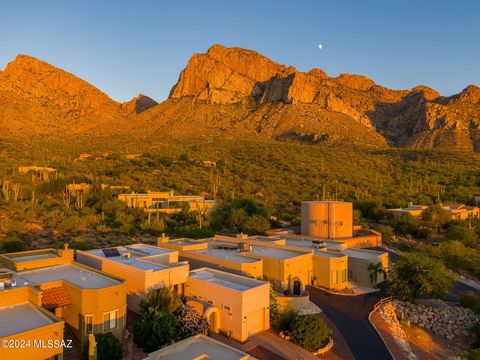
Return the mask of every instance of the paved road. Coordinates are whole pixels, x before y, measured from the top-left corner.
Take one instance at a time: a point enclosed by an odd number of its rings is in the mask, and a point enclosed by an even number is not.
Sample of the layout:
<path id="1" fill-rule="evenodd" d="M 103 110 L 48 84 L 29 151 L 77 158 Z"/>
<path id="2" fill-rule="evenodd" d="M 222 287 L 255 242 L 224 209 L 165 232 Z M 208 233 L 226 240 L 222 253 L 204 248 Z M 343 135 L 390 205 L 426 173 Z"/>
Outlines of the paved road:
<path id="1" fill-rule="evenodd" d="M 336 326 L 348 344 L 355 358 L 361 360 L 365 359 L 372 360 L 388 360 L 392 358 L 381 338 L 368 320 L 368 316 L 376 302 L 386 295 L 384 291 L 356 296 L 344 296 L 331 294 L 308 285 L 307 289 L 310 295 L 310 300 L 322 309 L 326 315 Z"/>

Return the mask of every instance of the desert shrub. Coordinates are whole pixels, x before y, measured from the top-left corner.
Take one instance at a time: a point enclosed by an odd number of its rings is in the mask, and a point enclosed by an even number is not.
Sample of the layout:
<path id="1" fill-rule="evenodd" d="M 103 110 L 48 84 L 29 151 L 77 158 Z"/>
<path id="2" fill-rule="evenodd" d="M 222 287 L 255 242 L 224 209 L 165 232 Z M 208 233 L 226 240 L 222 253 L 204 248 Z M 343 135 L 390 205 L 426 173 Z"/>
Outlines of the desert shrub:
<path id="1" fill-rule="evenodd" d="M 292 325 L 292 333 L 294 341 L 301 346 L 309 351 L 313 351 L 317 350 L 324 345 L 326 339 L 330 336 L 332 332 L 323 319 L 316 315 L 303 315 L 295 318 Z"/>
<path id="2" fill-rule="evenodd" d="M 293 325 L 297 318 L 300 316 L 298 310 L 292 307 L 288 307 L 282 311 L 280 311 L 278 319 L 278 325 L 277 323 L 278 330 L 283 331 L 290 331 L 290 333 L 293 329 Z"/>
<path id="3" fill-rule="evenodd" d="M 460 304 L 464 307 L 472 309 L 472 310 L 478 314 L 480 314 L 480 297 L 474 293 L 472 292 L 468 292 L 463 294 L 460 296 Z"/>
<path id="4" fill-rule="evenodd" d="M 118 338 L 108 331 L 107 333 L 103 333 L 95 334 L 95 338 L 97 345 L 97 360 L 121 360 L 123 355 L 123 351 L 122 346 Z M 85 343 L 83 354 L 83 359 L 88 360 L 88 342 Z"/>
<path id="5" fill-rule="evenodd" d="M 90 250 L 95 248 L 96 246 L 92 241 L 88 241 L 78 238 L 80 239 L 75 239 L 73 244 L 72 247 L 73 249 L 78 250 L 85 251 Z"/>
<path id="6" fill-rule="evenodd" d="M 461 354 L 461 358 L 465 360 L 480 360 L 480 348 L 476 348 L 465 351 Z"/>
<path id="7" fill-rule="evenodd" d="M 2 249 L 9 253 L 16 252 L 24 251 L 26 248 L 24 241 L 19 238 L 16 234 L 12 234 L 14 235 L 9 235 L 2 244 Z"/>

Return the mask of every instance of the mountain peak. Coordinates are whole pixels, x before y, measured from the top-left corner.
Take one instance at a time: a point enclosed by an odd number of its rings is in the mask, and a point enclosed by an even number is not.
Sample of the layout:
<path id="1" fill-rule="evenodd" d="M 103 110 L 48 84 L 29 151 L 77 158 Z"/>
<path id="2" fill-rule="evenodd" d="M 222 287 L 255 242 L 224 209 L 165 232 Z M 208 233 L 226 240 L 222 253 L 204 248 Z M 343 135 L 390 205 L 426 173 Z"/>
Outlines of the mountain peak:
<path id="1" fill-rule="evenodd" d="M 126 109 L 128 113 L 137 113 L 137 114 L 147 110 L 159 104 L 158 103 L 158 102 L 149 97 L 141 93 L 129 101 L 122 104 L 122 108 Z"/>

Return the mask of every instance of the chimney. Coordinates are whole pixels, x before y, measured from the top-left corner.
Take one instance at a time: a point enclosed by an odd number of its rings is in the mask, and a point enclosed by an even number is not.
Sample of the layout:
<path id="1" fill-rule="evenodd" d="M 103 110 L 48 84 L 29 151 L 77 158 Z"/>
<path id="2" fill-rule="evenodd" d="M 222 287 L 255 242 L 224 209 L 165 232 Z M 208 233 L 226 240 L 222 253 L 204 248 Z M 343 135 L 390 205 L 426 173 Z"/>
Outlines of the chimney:
<path id="1" fill-rule="evenodd" d="M 169 237 L 164 234 L 166 233 L 162 233 L 161 237 L 157 237 L 157 245 L 163 244 L 164 243 L 168 243 L 169 241 Z"/>

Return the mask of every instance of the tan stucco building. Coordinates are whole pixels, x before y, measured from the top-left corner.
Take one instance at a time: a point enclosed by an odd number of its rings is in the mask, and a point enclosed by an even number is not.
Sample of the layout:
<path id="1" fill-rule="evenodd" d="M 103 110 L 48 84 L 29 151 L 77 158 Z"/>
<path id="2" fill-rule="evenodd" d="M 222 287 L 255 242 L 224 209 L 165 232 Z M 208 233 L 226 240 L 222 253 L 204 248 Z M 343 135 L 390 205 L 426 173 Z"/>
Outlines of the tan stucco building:
<path id="1" fill-rule="evenodd" d="M 209 212 L 215 207 L 215 200 L 206 200 L 203 196 L 195 195 L 174 195 L 173 191 L 165 192 L 150 192 L 142 193 L 119 194 L 118 199 L 127 204 L 127 207 L 134 208 L 139 208 L 143 209 L 147 212 L 154 212 L 173 213 L 181 211 L 185 205 L 191 211 L 200 211 Z"/>
<path id="2" fill-rule="evenodd" d="M 102 249 L 98 249 L 87 251 L 77 251 L 77 261 L 106 273 L 125 279 L 125 284 L 127 292 L 127 297 L 128 309 L 139 313 L 141 301 L 150 290 L 165 287 L 173 288 L 181 294 L 183 291 L 183 285 L 187 279 L 190 265 L 186 262 L 178 262 L 178 252 L 144 244 L 135 244 L 130 246 Z"/>
<path id="3" fill-rule="evenodd" d="M 47 249 L 0 255 L 0 260 L 4 267 L 0 272 L 0 307 L 9 306 L 23 314 L 18 316 L 18 322 L 2 322 L 3 337 L 8 339 L 17 338 L 25 339 L 36 338 L 64 339 L 64 324 L 74 336 L 80 351 L 91 333 L 111 332 L 119 338 L 123 338 L 126 322 L 126 289 L 123 279 L 101 273 L 89 267 L 73 262 L 73 251 L 66 247 L 62 250 Z M 46 356 L 61 355 L 62 349 L 57 353 L 52 354 L 32 348 L 30 353 L 33 359 L 41 354 Z M 0 359 L 16 355 L 0 348 Z M 9 311 L 4 311 L 4 316 L 10 316 Z"/>
<path id="4" fill-rule="evenodd" d="M 187 304 L 194 307 L 207 318 L 210 325 L 210 330 L 216 332 L 220 331 L 226 333 L 234 339 L 244 342 L 251 335 L 269 328 L 270 308 L 270 299 L 269 295 L 270 287 L 269 283 L 225 272 L 207 268 L 192 270 L 185 286 L 185 295 L 187 299 Z"/>
<path id="5" fill-rule="evenodd" d="M 149 354 L 145 360 L 204 360 L 210 359 L 233 360 L 255 360 L 255 358 L 250 355 L 232 347 L 205 335 L 200 334 L 167 346 Z"/>

